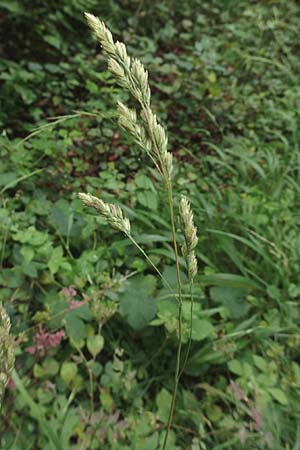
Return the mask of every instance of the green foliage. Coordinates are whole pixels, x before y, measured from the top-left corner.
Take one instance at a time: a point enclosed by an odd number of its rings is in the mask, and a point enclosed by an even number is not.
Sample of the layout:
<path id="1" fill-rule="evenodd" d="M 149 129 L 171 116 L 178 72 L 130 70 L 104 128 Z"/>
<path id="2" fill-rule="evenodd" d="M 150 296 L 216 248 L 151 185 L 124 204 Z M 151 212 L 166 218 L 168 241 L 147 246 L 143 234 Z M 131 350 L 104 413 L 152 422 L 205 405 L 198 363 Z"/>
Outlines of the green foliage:
<path id="1" fill-rule="evenodd" d="M 122 315 L 127 318 L 129 324 L 136 329 L 140 329 L 146 326 L 155 317 L 156 307 L 153 296 L 156 284 L 156 279 L 151 274 L 146 276 L 132 279 L 128 281 L 124 291 L 119 297 L 120 302 L 120 306 L 119 310 Z"/>
<path id="2" fill-rule="evenodd" d="M 0 299 L 10 317 L 15 338 L 16 370 L 5 396 L 0 419 L 0 447 L 7 450 L 77 448 L 124 450 L 161 448 L 166 420 L 165 405 L 173 388 L 174 354 L 177 345 L 175 300 L 144 261 L 137 250 L 112 229 L 100 227 L 102 220 L 95 214 L 86 215 L 75 193 L 84 189 L 110 202 L 116 197 L 132 222 L 134 235 L 173 286 L 171 240 L 168 232 L 166 202 L 153 172 L 145 169 L 145 159 L 138 147 L 115 126 L 115 101 L 127 102 L 127 97 L 115 86 L 83 20 L 82 10 L 90 10 L 108 23 L 119 39 L 129 43 L 130 53 L 140 58 L 152 74 L 151 88 L 160 117 L 166 121 L 175 161 L 174 176 L 176 198 L 185 193 L 191 200 L 200 240 L 196 250 L 200 272 L 194 279 L 195 295 L 191 352 L 184 371 L 169 449 L 297 449 L 300 434 L 298 409 L 300 392 L 299 337 L 299 171 L 299 59 L 297 55 L 299 14 L 298 2 L 169 1 L 156 2 L 122 1 L 92 1 L 31 2 L 0 1 L 2 50 L 1 54 L 0 221 Z M 50 334 L 62 330 L 66 333 L 59 346 L 47 348 L 44 356 L 30 354 L 26 349 L 34 345 L 40 324 Z M 187 350 L 190 307 L 188 289 L 184 285 L 184 356 Z"/>

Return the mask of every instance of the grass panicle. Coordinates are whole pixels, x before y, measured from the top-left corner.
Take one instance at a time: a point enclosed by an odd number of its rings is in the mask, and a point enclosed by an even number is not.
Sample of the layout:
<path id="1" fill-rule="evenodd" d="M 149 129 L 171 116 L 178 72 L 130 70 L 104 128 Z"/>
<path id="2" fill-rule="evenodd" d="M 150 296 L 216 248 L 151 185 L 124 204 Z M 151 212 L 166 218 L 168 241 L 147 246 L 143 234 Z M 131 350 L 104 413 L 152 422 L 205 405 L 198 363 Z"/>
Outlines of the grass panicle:
<path id="1" fill-rule="evenodd" d="M 101 216 L 105 218 L 110 225 L 114 228 L 125 233 L 126 235 L 130 234 L 130 222 L 128 218 L 124 217 L 123 213 L 121 209 L 118 205 L 105 203 L 100 199 L 90 194 L 80 193 L 79 192 L 78 196 L 86 206 L 95 208 Z"/>
<path id="2" fill-rule="evenodd" d="M 11 376 L 13 371 L 15 358 L 14 357 L 13 343 L 12 338 L 10 334 L 10 330 L 11 326 L 10 320 L 3 306 L 0 303 L 0 406 L 1 404 L 1 400 L 5 389 Z"/>
<path id="3" fill-rule="evenodd" d="M 114 42 L 112 35 L 103 22 L 91 14 L 85 13 L 89 25 L 108 56 L 108 68 L 115 77 L 119 85 L 127 89 L 139 103 L 140 107 L 140 112 L 127 108 L 127 106 L 121 103 L 118 104 L 119 121 L 122 127 L 126 129 L 134 138 L 136 143 L 146 151 L 165 180 L 170 180 L 173 169 L 173 163 L 172 154 L 167 150 L 168 142 L 166 131 L 158 122 L 156 114 L 151 110 L 151 92 L 148 80 L 148 72 L 137 58 L 129 58 L 125 45 L 119 42 Z"/>
<path id="4" fill-rule="evenodd" d="M 182 196 L 180 202 L 179 213 L 180 211 L 180 220 L 182 228 L 185 241 L 182 247 L 182 254 L 185 260 L 187 267 L 188 276 L 191 281 L 197 273 L 197 260 L 195 254 L 195 249 L 198 242 L 197 229 L 194 224 L 193 212 L 192 212 L 190 204 L 186 198 L 187 197 Z"/>
<path id="5" fill-rule="evenodd" d="M 120 101 L 117 106 L 120 125 L 133 137 L 135 142 L 151 159 L 162 178 L 167 192 L 171 231 L 176 264 L 176 269 L 178 288 L 178 342 L 173 392 L 166 431 L 162 449 L 166 449 L 173 418 L 180 375 L 182 340 L 182 286 L 174 214 L 174 205 L 172 187 L 173 157 L 168 150 L 168 139 L 166 131 L 151 108 L 151 92 L 148 80 L 148 73 L 140 61 L 128 56 L 125 44 L 118 42 L 114 42 L 112 35 L 103 22 L 94 16 L 86 13 L 88 23 L 108 56 L 108 67 L 114 76 L 119 85 L 127 89 L 139 104 L 139 109 L 130 109 Z M 89 194 L 79 194 L 80 198 L 86 205 L 95 207 L 108 221 L 114 227 L 125 232 L 134 245 L 135 244 L 165 282 L 161 273 L 130 234 L 129 224 L 123 216 L 121 210 L 112 205 L 108 205 Z M 197 238 L 190 207 L 187 201 L 182 201 L 182 219 L 185 236 L 185 254 L 190 280 L 194 277 L 197 271 L 197 263 L 194 251 Z"/>

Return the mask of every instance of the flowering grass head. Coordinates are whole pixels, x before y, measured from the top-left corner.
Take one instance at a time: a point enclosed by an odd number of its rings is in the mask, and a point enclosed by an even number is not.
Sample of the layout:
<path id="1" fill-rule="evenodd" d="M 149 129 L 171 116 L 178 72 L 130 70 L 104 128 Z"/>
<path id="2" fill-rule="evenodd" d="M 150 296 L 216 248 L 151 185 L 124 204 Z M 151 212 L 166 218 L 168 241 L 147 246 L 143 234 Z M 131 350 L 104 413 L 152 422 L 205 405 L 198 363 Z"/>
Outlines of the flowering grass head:
<path id="1" fill-rule="evenodd" d="M 10 333 L 11 324 L 8 316 L 3 306 L 0 303 L 0 406 L 1 404 L 1 399 L 5 389 L 9 381 L 13 371 L 15 358 L 14 357 L 13 342 Z"/>
<path id="2" fill-rule="evenodd" d="M 104 217 L 111 226 L 116 229 L 123 232 L 127 235 L 130 235 L 130 222 L 128 218 L 124 217 L 123 213 L 121 209 L 118 205 L 105 203 L 100 199 L 96 197 L 91 195 L 92 194 L 79 193 L 78 196 L 86 206 L 92 207 L 96 209 L 102 217 Z"/>
<path id="3" fill-rule="evenodd" d="M 195 248 L 198 242 L 197 229 L 194 224 L 193 213 L 190 204 L 186 198 L 187 197 L 182 196 L 180 202 L 179 213 L 180 211 L 180 219 L 183 232 L 184 236 L 184 243 L 182 246 L 182 253 L 184 258 L 186 262 L 189 279 L 192 280 L 197 273 L 197 260 L 195 254 Z"/>

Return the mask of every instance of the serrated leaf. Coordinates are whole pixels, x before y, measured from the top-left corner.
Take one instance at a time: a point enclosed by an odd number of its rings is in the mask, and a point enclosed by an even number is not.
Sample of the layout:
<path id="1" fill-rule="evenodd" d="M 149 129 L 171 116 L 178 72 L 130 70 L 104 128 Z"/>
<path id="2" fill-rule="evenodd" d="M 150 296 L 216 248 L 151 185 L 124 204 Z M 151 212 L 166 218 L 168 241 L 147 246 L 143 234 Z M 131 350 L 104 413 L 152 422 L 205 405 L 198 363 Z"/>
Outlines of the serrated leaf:
<path id="1" fill-rule="evenodd" d="M 158 206 L 157 194 L 151 191 L 145 191 L 141 192 L 138 192 L 137 195 L 137 199 L 140 204 L 152 210 L 156 210 Z"/>
<path id="2" fill-rule="evenodd" d="M 200 341 L 211 335 L 214 330 L 213 326 L 209 321 L 205 320 L 197 319 L 193 319 L 192 324 L 192 340 L 196 341 Z"/>
<path id="3" fill-rule="evenodd" d="M 130 280 L 127 285 L 126 291 L 120 295 L 120 305 L 119 310 L 122 315 L 126 317 L 131 326 L 136 329 L 141 329 L 147 325 L 155 317 L 156 311 L 156 306 L 153 295 L 156 285 L 156 281 L 155 277 L 151 275 L 144 276 L 140 276 Z"/>
<path id="4" fill-rule="evenodd" d="M 247 314 L 249 307 L 247 303 L 246 298 L 247 290 L 242 288 L 226 287 L 214 287 L 210 289 L 210 294 L 212 298 L 215 302 L 223 304 L 228 310 L 232 318 L 239 318 L 244 316 Z"/>
<path id="5" fill-rule="evenodd" d="M 65 326 L 68 337 L 70 338 L 76 343 L 80 342 L 84 335 L 85 324 L 84 323 L 81 319 L 76 313 L 76 309 L 65 315 Z"/>

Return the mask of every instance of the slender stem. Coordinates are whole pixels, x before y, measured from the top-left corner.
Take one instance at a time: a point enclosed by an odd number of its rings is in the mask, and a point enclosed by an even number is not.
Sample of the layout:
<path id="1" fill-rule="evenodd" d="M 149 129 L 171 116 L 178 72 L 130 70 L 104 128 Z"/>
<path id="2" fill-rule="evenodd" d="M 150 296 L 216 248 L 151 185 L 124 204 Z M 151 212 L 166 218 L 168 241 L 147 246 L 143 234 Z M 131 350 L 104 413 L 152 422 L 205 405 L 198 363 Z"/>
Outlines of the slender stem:
<path id="1" fill-rule="evenodd" d="M 192 338 L 192 333 L 193 327 L 192 323 L 193 315 L 193 306 L 194 302 L 193 287 L 193 281 L 191 278 L 190 283 L 190 297 L 191 301 L 190 314 L 190 329 L 189 336 L 188 347 L 184 362 L 181 369 L 179 376 L 179 380 L 184 371 L 188 358 L 190 351 L 191 344 Z"/>
<path id="2" fill-rule="evenodd" d="M 177 350 L 176 362 L 176 366 L 174 380 L 174 388 L 170 408 L 166 432 L 163 444 L 162 450 L 166 450 L 167 446 L 167 442 L 172 423 L 174 413 L 177 394 L 179 379 L 180 363 L 181 359 L 182 341 L 182 287 L 180 271 L 178 250 L 177 246 L 175 225 L 174 214 L 173 199 L 172 188 L 170 181 L 167 182 L 168 196 L 168 201 L 170 213 L 170 219 L 172 232 L 173 242 L 174 251 L 176 260 L 176 270 L 178 285 L 178 341 L 179 339 Z"/>
<path id="3" fill-rule="evenodd" d="M 134 245 L 135 245 L 145 258 L 158 274 L 163 281 L 166 285 L 172 294 L 174 292 L 172 288 L 169 283 L 164 276 L 143 249 L 135 240 L 130 234 L 126 234 L 127 236 Z"/>

